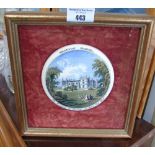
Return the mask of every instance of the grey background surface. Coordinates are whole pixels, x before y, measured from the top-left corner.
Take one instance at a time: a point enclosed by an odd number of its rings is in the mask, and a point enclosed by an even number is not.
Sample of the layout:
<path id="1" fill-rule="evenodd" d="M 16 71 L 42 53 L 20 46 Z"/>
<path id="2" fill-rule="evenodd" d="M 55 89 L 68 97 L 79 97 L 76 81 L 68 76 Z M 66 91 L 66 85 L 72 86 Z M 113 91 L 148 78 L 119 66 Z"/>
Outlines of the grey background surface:
<path id="1" fill-rule="evenodd" d="M 146 105 L 146 107 L 144 113 L 143 119 L 149 122 L 152 122 L 153 118 L 153 116 L 155 109 L 155 75 L 152 83 L 152 86 L 150 91 Z"/>

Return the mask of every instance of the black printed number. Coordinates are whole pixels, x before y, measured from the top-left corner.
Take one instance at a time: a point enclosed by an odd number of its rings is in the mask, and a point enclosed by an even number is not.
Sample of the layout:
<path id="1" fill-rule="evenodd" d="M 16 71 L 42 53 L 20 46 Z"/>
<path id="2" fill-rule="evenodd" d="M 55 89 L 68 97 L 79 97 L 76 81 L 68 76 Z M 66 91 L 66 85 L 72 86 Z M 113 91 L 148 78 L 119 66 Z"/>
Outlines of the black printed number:
<path id="1" fill-rule="evenodd" d="M 85 15 L 76 15 L 76 20 L 79 21 L 85 21 Z"/>

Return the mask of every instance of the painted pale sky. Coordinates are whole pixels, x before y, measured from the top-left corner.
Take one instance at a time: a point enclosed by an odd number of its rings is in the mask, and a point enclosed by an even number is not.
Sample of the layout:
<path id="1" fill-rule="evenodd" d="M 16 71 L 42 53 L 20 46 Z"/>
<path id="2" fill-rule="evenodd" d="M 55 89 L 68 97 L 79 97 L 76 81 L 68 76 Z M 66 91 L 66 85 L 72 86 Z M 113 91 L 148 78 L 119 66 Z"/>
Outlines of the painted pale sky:
<path id="1" fill-rule="evenodd" d="M 64 79 L 74 79 L 78 80 L 81 77 L 85 76 L 96 79 L 95 78 L 94 75 L 94 70 L 92 68 L 92 64 L 93 64 L 95 59 L 101 59 L 98 55 L 85 51 L 76 50 L 74 51 L 68 52 L 61 55 L 56 58 L 50 65 L 50 66 L 55 67 L 57 67 L 62 71 L 58 79 L 58 81 Z"/>

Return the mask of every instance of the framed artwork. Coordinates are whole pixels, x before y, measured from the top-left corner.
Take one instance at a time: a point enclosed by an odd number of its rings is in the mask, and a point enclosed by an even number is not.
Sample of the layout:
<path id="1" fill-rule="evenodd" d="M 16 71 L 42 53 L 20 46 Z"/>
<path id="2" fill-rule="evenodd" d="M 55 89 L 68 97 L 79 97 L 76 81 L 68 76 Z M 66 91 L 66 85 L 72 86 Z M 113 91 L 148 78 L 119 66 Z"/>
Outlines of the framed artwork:
<path id="1" fill-rule="evenodd" d="M 107 57 L 100 51 L 94 47 L 83 44 L 73 44 L 61 48 L 54 52 L 46 61 L 43 68 L 42 73 L 42 85 L 44 90 L 46 94 L 52 102 L 65 109 L 76 111 L 81 111 L 90 109 L 97 106 L 103 102 L 108 96 L 112 89 L 114 81 L 114 73 L 112 65 Z M 102 74 L 99 67 L 103 67 Z M 105 81 L 100 83 L 100 80 Z M 101 75 L 105 75 L 102 78 Z"/>
<path id="2" fill-rule="evenodd" d="M 148 49 L 154 22 L 150 17 L 143 17 L 111 15 L 96 14 L 94 23 L 78 23 L 66 22 L 66 15 L 62 13 L 9 13 L 5 15 L 6 27 L 11 60 L 18 116 L 20 125 L 19 127 L 21 135 L 28 136 L 74 137 L 103 137 L 130 138 L 132 135 L 137 112 L 144 85 L 146 70 L 146 62 L 149 62 L 151 54 L 149 54 Z"/>

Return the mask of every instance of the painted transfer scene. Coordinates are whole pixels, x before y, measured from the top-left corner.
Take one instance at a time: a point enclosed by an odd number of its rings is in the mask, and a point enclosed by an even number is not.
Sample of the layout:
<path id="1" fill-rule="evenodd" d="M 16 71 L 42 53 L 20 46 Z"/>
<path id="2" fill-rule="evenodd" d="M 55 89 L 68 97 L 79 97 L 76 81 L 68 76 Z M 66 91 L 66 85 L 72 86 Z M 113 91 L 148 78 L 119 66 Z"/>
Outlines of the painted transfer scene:
<path id="1" fill-rule="evenodd" d="M 51 97 L 53 102 L 64 108 L 72 110 L 84 110 L 93 107 L 100 102 L 106 93 L 108 89 L 110 82 L 110 76 L 109 71 L 106 65 L 100 56 L 93 52 L 89 52 L 88 50 L 70 50 L 66 52 L 63 52 L 53 59 L 50 63 L 46 71 L 46 86 L 49 93 Z"/>

